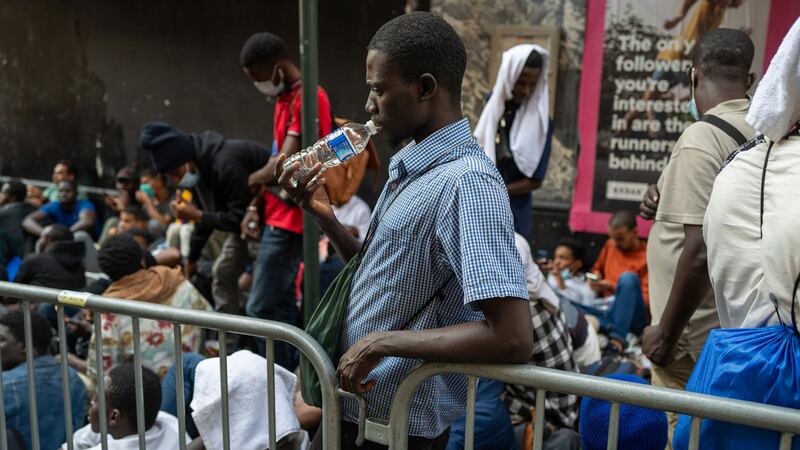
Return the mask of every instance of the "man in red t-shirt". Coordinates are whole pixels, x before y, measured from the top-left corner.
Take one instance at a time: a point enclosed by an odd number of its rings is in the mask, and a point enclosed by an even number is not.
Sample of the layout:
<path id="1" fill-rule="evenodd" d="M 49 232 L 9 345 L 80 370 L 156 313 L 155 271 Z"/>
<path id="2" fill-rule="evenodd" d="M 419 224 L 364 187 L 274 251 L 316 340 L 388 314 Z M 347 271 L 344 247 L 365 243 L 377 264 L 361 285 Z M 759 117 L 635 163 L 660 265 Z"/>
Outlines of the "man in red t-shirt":
<path id="1" fill-rule="evenodd" d="M 303 214 L 301 208 L 294 205 L 277 185 L 274 175 L 274 164 L 280 153 L 290 156 L 300 150 L 301 134 L 301 74 L 299 68 L 289 57 L 283 40 L 274 34 L 263 32 L 252 35 L 244 44 L 241 55 L 241 63 L 244 71 L 253 82 L 260 93 L 276 98 L 274 120 L 272 157 L 264 167 L 250 175 L 248 183 L 254 192 L 262 192 L 251 202 L 242 224 L 242 233 L 245 238 L 255 241 L 260 238 L 260 246 L 253 272 L 253 283 L 246 307 L 248 316 L 296 324 L 297 312 L 294 285 L 302 255 Z M 323 137 L 331 131 L 331 118 L 330 105 L 326 92 L 318 86 L 318 137 Z M 276 362 L 293 371 L 297 363 L 292 348 L 285 344 L 276 343 Z M 263 220 L 259 220 L 259 212 L 263 212 Z"/>

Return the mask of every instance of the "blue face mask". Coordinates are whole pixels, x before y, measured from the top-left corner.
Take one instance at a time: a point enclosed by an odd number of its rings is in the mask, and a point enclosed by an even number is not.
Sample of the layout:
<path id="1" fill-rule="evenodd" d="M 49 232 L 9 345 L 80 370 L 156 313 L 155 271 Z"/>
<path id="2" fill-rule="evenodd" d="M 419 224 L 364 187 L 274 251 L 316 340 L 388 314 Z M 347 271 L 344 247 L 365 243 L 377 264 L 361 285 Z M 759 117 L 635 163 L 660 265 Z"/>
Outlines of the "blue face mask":
<path id="1" fill-rule="evenodd" d="M 696 70 L 693 66 L 690 71 L 690 88 L 691 98 L 688 105 L 689 112 L 695 121 L 700 120 L 701 116 L 698 109 L 695 98 L 695 74 Z"/>
<path id="2" fill-rule="evenodd" d="M 140 184 L 140 186 L 139 190 L 143 192 L 151 198 L 151 199 L 155 197 L 155 194 L 153 189 L 149 184 L 145 183 L 144 184 Z"/>
<path id="3" fill-rule="evenodd" d="M 569 269 L 567 268 L 563 269 L 562 269 L 560 273 L 562 279 L 565 280 L 571 278 L 571 273 Z"/>
<path id="4" fill-rule="evenodd" d="M 188 189 L 194 188 L 199 180 L 199 175 L 187 170 L 182 178 L 178 184 L 178 187 Z"/>
<path id="5" fill-rule="evenodd" d="M 688 104 L 688 106 L 689 112 L 695 121 L 699 121 L 701 117 L 695 101 L 694 97 L 692 97 Z"/>

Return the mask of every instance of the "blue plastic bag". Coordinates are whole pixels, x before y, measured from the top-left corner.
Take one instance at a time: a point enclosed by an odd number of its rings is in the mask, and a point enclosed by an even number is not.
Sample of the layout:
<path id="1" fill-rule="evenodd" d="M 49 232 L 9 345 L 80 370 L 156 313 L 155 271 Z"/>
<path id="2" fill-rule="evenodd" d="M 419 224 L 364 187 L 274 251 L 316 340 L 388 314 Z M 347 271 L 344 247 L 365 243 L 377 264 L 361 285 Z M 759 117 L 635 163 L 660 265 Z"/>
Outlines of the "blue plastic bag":
<path id="1" fill-rule="evenodd" d="M 791 326 L 780 325 L 761 328 L 725 329 L 712 330 L 686 387 L 687 391 L 800 409 L 800 338 Z M 747 449 L 778 448 L 781 435 L 777 432 L 707 419 L 701 421 L 700 448 L 705 450 L 724 449 Z M 688 449 L 691 416 L 681 415 L 675 430 L 673 446 L 677 450 Z M 794 439 L 792 449 L 800 450 L 800 439 Z"/>

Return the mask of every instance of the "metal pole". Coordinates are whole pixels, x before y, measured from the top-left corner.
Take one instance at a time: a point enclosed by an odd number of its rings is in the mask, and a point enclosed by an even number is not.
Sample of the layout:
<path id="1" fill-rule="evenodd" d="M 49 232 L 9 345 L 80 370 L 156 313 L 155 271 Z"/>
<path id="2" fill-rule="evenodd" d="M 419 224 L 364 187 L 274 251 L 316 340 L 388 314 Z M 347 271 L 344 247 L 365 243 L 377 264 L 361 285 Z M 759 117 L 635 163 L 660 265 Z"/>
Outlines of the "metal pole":
<path id="1" fill-rule="evenodd" d="M 317 0 L 299 0 L 300 32 L 300 56 L 302 83 L 302 147 L 305 148 L 314 144 L 318 139 L 319 132 L 317 96 L 318 76 L 318 56 L 317 37 L 318 33 L 317 18 Z M 319 233 L 317 224 L 309 214 L 304 213 L 303 250 L 304 272 L 303 307 L 303 322 L 307 323 L 319 300 L 319 270 L 318 249 Z"/>

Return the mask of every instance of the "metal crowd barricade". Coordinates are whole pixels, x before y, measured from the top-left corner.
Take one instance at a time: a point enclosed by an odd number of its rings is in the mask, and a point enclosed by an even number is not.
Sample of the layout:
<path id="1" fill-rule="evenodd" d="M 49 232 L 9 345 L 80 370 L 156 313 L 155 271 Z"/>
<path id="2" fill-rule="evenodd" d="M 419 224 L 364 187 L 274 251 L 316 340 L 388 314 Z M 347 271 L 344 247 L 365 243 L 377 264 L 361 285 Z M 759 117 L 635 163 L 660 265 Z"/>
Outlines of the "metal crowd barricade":
<path id="1" fill-rule="evenodd" d="M 338 450 L 340 446 L 340 395 L 349 395 L 337 389 L 335 370 L 328 356 L 319 344 L 301 329 L 282 323 L 234 315 L 178 308 L 143 302 L 110 298 L 84 293 L 43 288 L 0 281 L 0 296 L 22 300 L 25 329 L 26 362 L 28 377 L 31 435 L 31 449 L 39 450 L 38 420 L 34 376 L 30 302 L 58 304 L 58 332 L 68 450 L 73 450 L 73 433 L 70 395 L 68 381 L 68 366 L 63 305 L 78 307 L 98 313 L 112 313 L 131 316 L 133 325 L 134 358 L 139 449 L 145 450 L 144 395 L 142 387 L 142 364 L 140 352 L 140 319 L 162 320 L 173 324 L 175 354 L 177 414 L 181 449 L 185 449 L 185 424 L 184 385 L 181 349 L 181 327 L 175 325 L 191 325 L 218 331 L 220 347 L 220 388 L 222 395 L 221 414 L 223 449 L 230 450 L 228 414 L 226 334 L 234 333 L 266 338 L 266 361 L 268 400 L 268 420 L 270 449 L 276 448 L 274 386 L 274 340 L 286 342 L 298 348 L 311 362 L 319 377 L 322 388 L 323 402 L 322 434 L 325 449 Z M 97 394 L 102 450 L 108 450 L 105 393 L 102 358 L 96 359 L 97 381 Z M 5 420 L 0 420 L 0 450 L 7 450 Z M 94 334 L 102 336 L 101 321 L 97 318 L 94 322 Z M 102 338 L 95 341 L 97 355 L 102 355 Z M 0 391 L 0 409 L 4 409 L 2 392 Z M 2 376 L 0 372 L 0 389 L 2 388 Z"/>
<path id="2" fill-rule="evenodd" d="M 534 436 L 534 449 L 542 449 L 545 393 L 549 391 L 572 394 L 611 401 L 607 449 L 612 450 L 617 448 L 620 403 L 628 404 L 691 415 L 689 450 L 699 449 L 699 436 L 701 421 L 706 418 L 782 432 L 779 450 L 790 450 L 793 436 L 800 433 L 800 410 L 781 407 L 626 382 L 599 377 L 544 368 L 531 365 L 507 365 L 426 363 L 413 370 L 401 383 L 392 402 L 389 425 L 366 421 L 366 439 L 389 446 L 392 450 L 405 450 L 408 444 L 409 416 L 412 399 L 419 386 L 431 376 L 444 373 L 456 373 L 468 376 L 468 393 L 465 435 L 465 450 L 472 450 L 475 412 L 475 399 L 478 378 L 496 379 L 503 382 L 529 386 L 536 389 Z"/>

